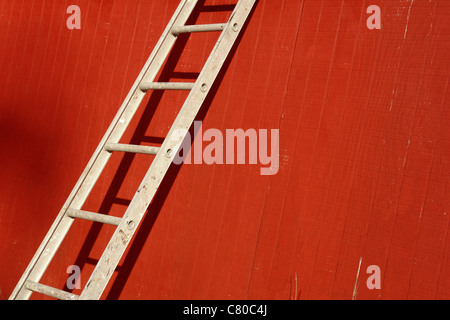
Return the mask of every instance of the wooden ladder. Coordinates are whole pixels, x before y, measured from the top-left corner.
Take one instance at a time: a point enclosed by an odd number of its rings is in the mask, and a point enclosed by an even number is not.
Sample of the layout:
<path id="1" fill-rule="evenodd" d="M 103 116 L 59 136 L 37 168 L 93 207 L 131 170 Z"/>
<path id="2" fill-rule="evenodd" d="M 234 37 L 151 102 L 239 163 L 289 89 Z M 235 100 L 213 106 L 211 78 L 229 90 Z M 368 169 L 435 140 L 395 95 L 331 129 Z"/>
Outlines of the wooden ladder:
<path id="1" fill-rule="evenodd" d="M 29 299 L 32 293 L 36 292 L 59 299 L 71 300 L 86 299 L 92 300 L 100 298 L 121 258 L 132 238 L 157 190 L 165 176 L 179 148 L 211 88 L 251 12 L 256 0 L 240 0 L 227 23 L 203 25 L 185 25 L 197 4 L 198 0 L 182 0 L 164 32 L 95 152 L 55 220 L 14 290 L 9 299 Z M 82 292 L 79 296 L 65 291 L 50 287 L 39 282 L 75 219 L 84 219 L 117 226 L 115 231 Z M 126 152 L 156 155 L 123 217 L 119 218 L 97 213 L 82 211 L 81 209 L 113 152 Z M 189 90 L 190 92 L 161 147 L 153 147 L 119 144 L 120 140 L 148 90 Z M 179 34 L 197 32 L 212 32 L 221 30 L 221 35 L 195 83 L 158 83 L 154 81 L 176 41 Z"/>

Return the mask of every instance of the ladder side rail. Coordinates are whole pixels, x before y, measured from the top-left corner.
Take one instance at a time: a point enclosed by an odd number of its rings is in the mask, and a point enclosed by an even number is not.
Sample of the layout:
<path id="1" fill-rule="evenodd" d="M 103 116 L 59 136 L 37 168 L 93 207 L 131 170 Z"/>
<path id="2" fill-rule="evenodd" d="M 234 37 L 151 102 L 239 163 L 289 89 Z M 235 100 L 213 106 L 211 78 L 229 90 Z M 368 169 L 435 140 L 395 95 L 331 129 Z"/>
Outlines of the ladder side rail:
<path id="1" fill-rule="evenodd" d="M 27 280 L 38 282 L 44 273 L 75 219 L 66 215 L 68 208 L 81 209 L 104 168 L 111 155 L 105 148 L 106 143 L 117 143 L 125 131 L 131 119 L 137 110 L 146 94 L 139 89 L 139 85 L 144 78 L 151 82 L 156 76 L 159 70 L 176 41 L 176 37 L 170 31 L 176 25 L 184 25 L 190 16 L 199 0 L 182 0 L 154 49 L 107 131 L 59 213 L 32 259 L 9 298 L 10 300 L 17 299 L 29 299 L 32 291 L 28 290 L 24 285 Z"/>
<path id="2" fill-rule="evenodd" d="M 161 151 L 156 156 L 131 202 L 121 222 L 118 226 L 81 294 L 80 299 L 84 300 L 99 299 L 133 236 L 160 184 L 171 164 L 181 143 L 185 137 L 179 134 L 179 128 L 187 133 L 203 103 L 241 31 L 254 5 L 257 0 L 240 0 L 232 14 L 226 28 L 222 33 L 189 95 L 184 104 L 161 147 Z"/>

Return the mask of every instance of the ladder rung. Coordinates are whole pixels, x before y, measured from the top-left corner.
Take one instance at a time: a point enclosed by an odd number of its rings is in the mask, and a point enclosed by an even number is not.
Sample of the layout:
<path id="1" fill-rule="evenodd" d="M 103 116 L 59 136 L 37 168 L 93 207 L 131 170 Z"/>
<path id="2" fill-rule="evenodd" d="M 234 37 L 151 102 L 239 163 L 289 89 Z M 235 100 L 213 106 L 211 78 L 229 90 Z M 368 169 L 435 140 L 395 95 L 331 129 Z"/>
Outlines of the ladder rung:
<path id="1" fill-rule="evenodd" d="M 171 30 L 172 34 L 176 36 L 179 34 L 184 33 L 205 32 L 218 31 L 222 31 L 226 27 L 226 23 L 222 23 L 224 24 L 213 24 L 197 25 L 177 26 L 173 27 Z"/>
<path id="2" fill-rule="evenodd" d="M 158 154 L 160 148 L 158 147 L 143 146 L 137 145 L 119 144 L 111 143 L 107 143 L 105 146 L 105 150 L 109 152 L 117 151 L 118 152 L 138 153 L 141 154 L 154 155 Z"/>
<path id="3" fill-rule="evenodd" d="M 67 215 L 72 218 L 78 218 L 92 221 L 102 223 L 118 226 L 120 223 L 122 219 L 118 217 L 111 216 L 85 211 L 73 209 L 69 208 L 67 211 Z"/>
<path id="4" fill-rule="evenodd" d="M 65 291 L 54 288 L 38 283 L 28 280 L 25 282 L 25 286 L 28 290 L 46 295 L 60 300 L 78 300 L 80 296 Z"/>
<path id="5" fill-rule="evenodd" d="M 166 82 L 168 83 L 160 82 L 142 82 L 139 87 L 142 91 L 155 90 L 191 90 L 193 87 L 195 83 L 190 83 L 186 82 L 182 83 Z"/>

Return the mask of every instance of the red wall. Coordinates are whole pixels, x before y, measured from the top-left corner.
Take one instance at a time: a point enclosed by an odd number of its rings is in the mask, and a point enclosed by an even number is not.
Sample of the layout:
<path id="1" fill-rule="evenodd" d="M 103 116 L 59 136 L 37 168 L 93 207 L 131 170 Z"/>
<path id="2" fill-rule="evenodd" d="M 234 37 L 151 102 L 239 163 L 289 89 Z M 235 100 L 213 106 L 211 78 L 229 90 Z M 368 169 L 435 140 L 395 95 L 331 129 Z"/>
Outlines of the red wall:
<path id="1" fill-rule="evenodd" d="M 260 165 L 185 165 L 171 169 L 125 257 L 102 298 L 121 299 L 450 299 L 450 127 L 450 98 L 448 94 L 450 58 L 450 2 L 446 0 L 260 0 L 247 28 L 219 86 L 200 116 L 205 129 L 280 129 L 280 170 L 276 176 L 260 176 Z M 0 297 L 8 298 L 91 156 L 174 11 L 180 1 L 112 1 L 0 0 Z M 114 155 L 83 209 L 121 216 L 153 158 L 148 156 Z M 81 284 L 85 283 L 114 229 L 77 220 L 41 282 L 64 289 L 69 264 L 82 266 Z M 170 92 L 149 94 L 122 143 L 157 144 L 166 133 L 187 94 Z M 183 36 L 174 51 L 182 56 L 171 60 L 162 75 L 163 80 L 187 79 L 200 71 L 218 35 L 193 35 L 186 44 Z M 81 6 L 82 30 L 68 30 L 66 8 L 73 4 Z M 381 7 L 382 30 L 369 30 L 366 25 L 368 5 Z M 231 11 L 199 12 L 197 23 L 225 22 Z M 366 283 L 370 264 L 381 268 L 381 289 L 368 290 Z M 205 4 L 229 4 L 230 0 L 207 0 Z"/>

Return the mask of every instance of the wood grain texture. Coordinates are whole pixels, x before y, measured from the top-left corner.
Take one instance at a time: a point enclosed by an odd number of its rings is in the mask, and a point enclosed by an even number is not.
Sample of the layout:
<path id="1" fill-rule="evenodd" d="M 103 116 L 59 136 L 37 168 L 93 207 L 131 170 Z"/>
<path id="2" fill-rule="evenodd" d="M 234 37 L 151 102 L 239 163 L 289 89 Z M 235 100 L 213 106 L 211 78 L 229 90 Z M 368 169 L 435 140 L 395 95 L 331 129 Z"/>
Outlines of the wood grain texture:
<path id="1" fill-rule="evenodd" d="M 200 117 L 204 129 L 280 129 L 280 170 L 275 176 L 260 176 L 260 165 L 186 165 L 172 168 L 113 278 L 103 298 L 114 299 L 350 299 L 450 299 L 450 185 L 450 99 L 449 95 L 450 3 L 445 0 L 282 0 L 278 1 L 260 0 L 233 56 Z M 1 298 L 9 296 L 105 132 L 177 6 L 178 0 L 160 1 L 90 0 L 67 1 L 45 0 L 0 0 L 0 290 Z M 149 166 L 152 155 L 114 155 L 83 209 L 121 217 Z M 114 230 L 112 226 L 98 226 L 86 221 L 76 221 L 41 282 L 64 290 L 69 265 L 81 266 L 83 287 Z M 183 92 L 150 93 L 120 143 L 159 146 L 187 95 Z M 191 81 L 202 68 L 219 34 L 180 35 L 179 43 L 159 77 L 161 82 Z M 206 0 L 191 22 L 202 24 L 223 23 L 231 12 L 229 0 Z M 82 11 L 82 30 L 66 29 L 66 7 L 76 3 Z M 382 12 L 382 30 L 369 30 L 366 26 L 368 5 L 377 4 Z M 366 267 L 377 264 L 381 269 L 381 290 L 368 290 Z"/>

